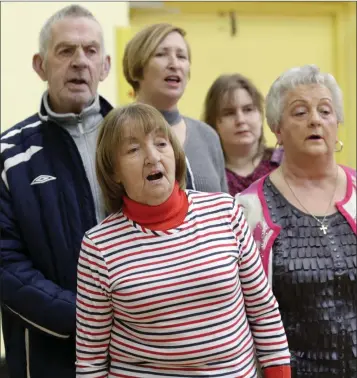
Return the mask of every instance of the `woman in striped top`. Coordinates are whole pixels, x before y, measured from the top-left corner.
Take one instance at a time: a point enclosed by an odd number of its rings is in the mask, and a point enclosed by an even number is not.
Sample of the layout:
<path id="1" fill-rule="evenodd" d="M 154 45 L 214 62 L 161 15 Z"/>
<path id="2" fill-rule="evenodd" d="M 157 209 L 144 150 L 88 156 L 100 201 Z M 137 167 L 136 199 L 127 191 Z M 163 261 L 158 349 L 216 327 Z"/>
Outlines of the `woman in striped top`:
<path id="1" fill-rule="evenodd" d="M 290 355 L 277 303 L 269 287 L 257 249 L 240 207 L 230 195 L 221 193 L 207 193 L 185 190 L 185 156 L 180 144 L 159 112 L 149 105 L 133 104 L 123 108 L 113 110 L 104 120 L 99 133 L 96 159 L 98 180 L 102 188 L 107 207 L 111 215 L 84 235 L 78 267 L 77 326 L 77 377 L 106 378 L 172 378 L 195 377 L 258 378 L 258 360 L 265 378 L 290 378 Z"/>

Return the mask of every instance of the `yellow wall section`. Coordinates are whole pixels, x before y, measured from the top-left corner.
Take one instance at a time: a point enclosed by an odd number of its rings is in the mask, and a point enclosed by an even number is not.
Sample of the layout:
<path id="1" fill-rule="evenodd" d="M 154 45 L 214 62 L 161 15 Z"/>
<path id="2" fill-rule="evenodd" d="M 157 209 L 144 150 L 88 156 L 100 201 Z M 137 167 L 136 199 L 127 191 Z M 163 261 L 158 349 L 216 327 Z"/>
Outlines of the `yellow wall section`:
<path id="1" fill-rule="evenodd" d="M 184 96 L 179 105 L 183 113 L 196 118 L 200 118 L 204 96 L 209 86 L 220 73 L 240 72 L 251 78 L 265 95 L 273 80 L 284 70 L 293 66 L 310 63 L 317 64 L 324 71 L 332 72 L 336 77 L 343 90 L 345 99 L 345 124 L 341 126 L 339 134 L 345 145 L 343 152 L 336 155 L 339 162 L 355 167 L 356 163 L 355 155 L 356 117 L 355 111 L 356 95 L 356 71 L 355 3 L 289 3 L 283 2 L 271 3 L 257 2 L 245 3 L 193 2 L 187 3 L 165 2 L 164 9 L 131 9 L 131 34 L 126 30 L 127 39 L 144 26 L 156 22 L 171 22 L 184 28 L 187 32 L 187 37 L 193 51 L 193 58 L 191 79 Z M 231 29 L 228 12 L 235 11 L 237 19 L 237 36 L 231 36 Z M 133 101 L 124 92 L 128 93 L 128 87 L 119 82 L 122 87 L 120 103 Z M 268 144 L 275 145 L 275 136 L 265 127 Z"/>
<path id="2" fill-rule="evenodd" d="M 116 29 L 116 70 L 118 79 L 117 92 L 117 104 L 125 105 L 132 102 L 133 96 L 133 92 L 131 86 L 127 82 L 124 75 L 123 68 L 123 59 L 125 47 L 127 43 L 132 37 L 132 29 L 129 27 L 121 27 Z"/>
<path id="3" fill-rule="evenodd" d="M 170 15 L 169 21 L 184 28 L 187 32 L 187 38 L 192 50 L 193 58 L 191 72 L 191 79 L 184 96 L 180 102 L 180 108 L 183 113 L 195 118 L 200 118 L 202 112 L 203 100 L 211 83 L 222 73 L 240 72 L 253 80 L 265 95 L 274 79 L 283 71 L 292 66 L 315 62 L 325 70 L 333 71 L 333 61 L 332 57 L 333 45 L 331 38 L 333 23 L 331 17 L 314 17 L 309 23 L 304 17 L 296 18 L 284 16 L 244 15 L 237 17 L 237 35 L 232 37 L 230 33 L 230 23 L 227 15 L 204 14 L 200 15 L 188 14 L 186 15 Z M 141 29 L 147 22 L 145 16 L 134 16 L 132 20 L 133 31 Z M 275 145 L 275 136 L 265 127 L 267 140 L 270 145 Z M 162 15 L 154 19 L 160 22 L 166 20 L 168 16 Z"/>

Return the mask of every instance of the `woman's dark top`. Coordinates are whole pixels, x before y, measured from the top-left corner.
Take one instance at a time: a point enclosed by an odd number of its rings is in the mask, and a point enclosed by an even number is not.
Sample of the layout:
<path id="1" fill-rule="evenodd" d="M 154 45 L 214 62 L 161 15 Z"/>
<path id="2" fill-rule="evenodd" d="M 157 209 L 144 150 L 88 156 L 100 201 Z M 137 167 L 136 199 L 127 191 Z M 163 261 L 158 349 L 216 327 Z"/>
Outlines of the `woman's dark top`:
<path id="1" fill-rule="evenodd" d="M 292 357 L 291 362 L 292 378 L 357 378 L 357 329 L 356 324 L 357 302 L 356 263 L 356 236 L 342 214 L 338 212 L 326 217 L 325 222 L 328 226 L 326 236 L 320 229 L 321 225 L 313 217 L 302 212 L 289 203 L 280 193 L 267 176 L 264 185 L 264 192 L 273 222 L 280 225 L 282 229 L 273 246 L 273 277 L 272 288 L 279 305 Z M 317 217 L 320 221 L 324 217 Z"/>
<path id="2" fill-rule="evenodd" d="M 264 153 L 263 158 L 253 172 L 247 176 L 241 176 L 227 168 L 225 168 L 228 185 L 229 193 L 233 196 L 243 191 L 247 188 L 254 182 L 260 178 L 266 175 L 275 169 L 279 166 L 282 159 L 283 153 L 283 149 L 281 148 L 275 149 L 267 148 Z"/>

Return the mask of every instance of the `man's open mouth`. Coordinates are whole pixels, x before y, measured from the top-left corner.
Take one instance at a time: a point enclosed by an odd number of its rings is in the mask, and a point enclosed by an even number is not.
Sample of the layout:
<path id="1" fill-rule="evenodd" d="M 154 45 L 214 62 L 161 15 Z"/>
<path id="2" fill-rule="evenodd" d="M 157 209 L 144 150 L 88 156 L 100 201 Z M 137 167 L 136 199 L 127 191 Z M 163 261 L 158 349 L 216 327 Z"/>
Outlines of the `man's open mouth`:
<path id="1" fill-rule="evenodd" d="M 78 85 L 85 84 L 87 84 L 86 80 L 82 79 L 72 79 L 67 82 Z"/>

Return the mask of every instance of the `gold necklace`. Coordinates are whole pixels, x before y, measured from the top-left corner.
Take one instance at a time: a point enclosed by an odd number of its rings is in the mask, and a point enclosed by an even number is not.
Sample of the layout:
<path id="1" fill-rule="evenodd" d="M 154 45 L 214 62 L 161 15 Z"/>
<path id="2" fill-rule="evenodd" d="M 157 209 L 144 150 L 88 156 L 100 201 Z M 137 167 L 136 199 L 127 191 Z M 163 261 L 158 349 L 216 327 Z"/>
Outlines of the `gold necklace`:
<path id="1" fill-rule="evenodd" d="M 337 187 L 338 171 L 338 167 L 337 167 L 334 190 L 330 201 L 325 214 L 321 222 L 321 220 L 320 220 L 311 213 L 301 202 L 292 189 L 287 180 L 283 171 L 283 169 L 281 169 L 282 175 L 285 182 L 289 188 L 291 192 L 302 208 L 310 215 L 321 225 L 320 230 L 326 235 L 328 230 L 328 226 L 327 224 L 325 225 L 324 223 L 328 213 L 328 211 L 330 207 L 336 192 Z"/>

